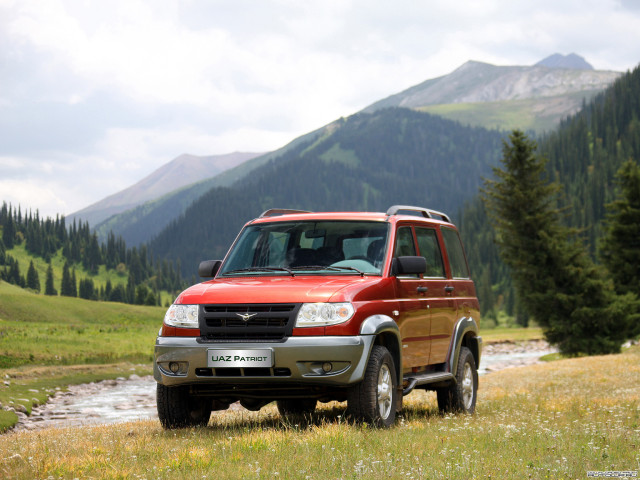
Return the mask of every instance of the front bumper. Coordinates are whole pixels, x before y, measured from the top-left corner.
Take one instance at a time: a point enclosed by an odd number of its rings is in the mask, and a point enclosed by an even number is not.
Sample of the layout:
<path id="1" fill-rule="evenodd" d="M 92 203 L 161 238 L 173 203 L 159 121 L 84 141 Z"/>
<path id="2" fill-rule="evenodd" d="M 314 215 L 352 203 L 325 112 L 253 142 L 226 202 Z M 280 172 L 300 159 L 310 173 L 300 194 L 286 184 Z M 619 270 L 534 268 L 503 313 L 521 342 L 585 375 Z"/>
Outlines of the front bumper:
<path id="1" fill-rule="evenodd" d="M 228 342 L 223 343 L 203 342 L 197 337 L 158 337 L 155 346 L 154 377 L 157 382 L 165 386 L 182 385 L 216 385 L 281 384 L 345 386 L 362 381 L 375 335 L 359 335 L 354 336 L 289 337 L 280 342 Z M 212 368 L 208 366 L 208 349 L 246 350 L 269 349 L 273 352 L 273 366 L 269 368 Z M 331 370 L 327 372 L 321 367 L 327 363 L 331 363 Z"/>

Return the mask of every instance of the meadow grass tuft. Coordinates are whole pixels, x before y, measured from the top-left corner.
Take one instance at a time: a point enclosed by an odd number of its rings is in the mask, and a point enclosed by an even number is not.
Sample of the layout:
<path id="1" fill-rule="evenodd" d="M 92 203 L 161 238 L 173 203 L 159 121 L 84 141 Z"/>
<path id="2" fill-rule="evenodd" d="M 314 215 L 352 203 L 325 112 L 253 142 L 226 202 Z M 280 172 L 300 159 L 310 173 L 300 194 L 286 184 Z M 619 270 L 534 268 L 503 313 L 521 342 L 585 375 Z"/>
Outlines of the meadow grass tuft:
<path id="1" fill-rule="evenodd" d="M 221 478 L 368 479 L 372 478 L 457 479 L 586 478 L 588 470 L 640 470 L 640 348 L 634 347 L 623 354 L 562 360 L 534 366 L 508 369 L 481 377 L 477 413 L 473 416 L 439 415 L 433 392 L 415 391 L 406 398 L 403 413 L 395 426 L 387 431 L 350 423 L 343 416 L 344 404 L 326 404 L 311 419 L 281 420 L 273 404 L 257 412 L 238 411 L 215 413 L 206 428 L 163 431 L 156 420 L 95 427 L 51 429 L 36 432 L 10 433 L 0 436 L 0 477 L 21 479 L 42 478 L 164 478 L 170 479 Z"/>

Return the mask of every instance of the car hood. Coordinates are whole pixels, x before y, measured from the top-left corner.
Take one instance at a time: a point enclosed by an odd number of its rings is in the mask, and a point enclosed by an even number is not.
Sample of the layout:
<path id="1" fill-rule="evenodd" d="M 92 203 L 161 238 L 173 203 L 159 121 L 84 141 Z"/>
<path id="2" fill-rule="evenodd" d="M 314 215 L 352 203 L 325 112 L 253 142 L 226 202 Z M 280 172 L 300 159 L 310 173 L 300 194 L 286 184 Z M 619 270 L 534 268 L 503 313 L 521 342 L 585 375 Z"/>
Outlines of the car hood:
<path id="1" fill-rule="evenodd" d="M 291 303 L 341 301 L 351 301 L 356 292 L 381 281 L 381 277 L 339 276 L 265 276 L 263 277 L 219 278 L 195 285 L 187 289 L 176 299 L 176 303 L 187 304 L 214 304 L 229 303 L 233 304 L 250 303 Z"/>

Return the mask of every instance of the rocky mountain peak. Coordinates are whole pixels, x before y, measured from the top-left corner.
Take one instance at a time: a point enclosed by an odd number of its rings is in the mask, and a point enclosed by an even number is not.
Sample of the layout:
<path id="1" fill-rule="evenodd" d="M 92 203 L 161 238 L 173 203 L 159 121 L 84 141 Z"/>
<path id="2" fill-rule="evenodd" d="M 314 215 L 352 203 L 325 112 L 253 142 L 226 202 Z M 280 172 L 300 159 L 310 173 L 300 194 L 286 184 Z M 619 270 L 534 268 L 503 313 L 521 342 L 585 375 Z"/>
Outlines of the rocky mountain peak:
<path id="1" fill-rule="evenodd" d="M 535 66 L 541 66 L 551 68 L 558 68 L 580 70 L 594 70 L 594 67 L 590 64 L 582 57 L 574 53 L 566 55 L 556 53 L 547 57 L 535 64 Z"/>

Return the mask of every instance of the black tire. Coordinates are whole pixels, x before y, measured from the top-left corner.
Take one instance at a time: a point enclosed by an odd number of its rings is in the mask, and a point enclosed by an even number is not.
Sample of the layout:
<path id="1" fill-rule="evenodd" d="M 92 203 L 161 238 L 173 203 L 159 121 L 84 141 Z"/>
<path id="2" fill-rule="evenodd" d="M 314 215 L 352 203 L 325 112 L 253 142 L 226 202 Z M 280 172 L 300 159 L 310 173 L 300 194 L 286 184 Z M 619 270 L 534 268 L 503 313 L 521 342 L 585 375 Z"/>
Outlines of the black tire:
<path id="1" fill-rule="evenodd" d="M 158 415 L 163 428 L 167 429 L 193 427 L 194 426 L 206 426 L 209 421 L 212 409 L 212 402 L 204 398 L 193 397 L 189 393 L 188 387 L 182 386 L 168 387 L 157 383 L 156 399 Z"/>
<path id="2" fill-rule="evenodd" d="M 280 414 L 283 418 L 299 416 L 311 416 L 315 411 L 317 404 L 317 400 L 306 398 L 304 399 L 285 399 L 277 400 L 277 407 Z"/>
<path id="3" fill-rule="evenodd" d="M 388 350 L 384 346 L 374 345 L 367 366 L 363 380 L 349 389 L 348 394 L 348 414 L 358 420 L 367 422 L 377 427 L 389 427 L 394 424 L 396 416 L 397 398 L 397 377 L 393 359 Z"/>
<path id="4" fill-rule="evenodd" d="M 477 399 L 478 375 L 474 357 L 470 350 L 466 347 L 461 347 L 459 355 L 458 363 L 455 375 L 456 379 L 456 383 L 446 387 L 437 390 L 437 396 L 438 406 L 441 411 L 445 413 L 461 413 L 474 414 Z"/>

